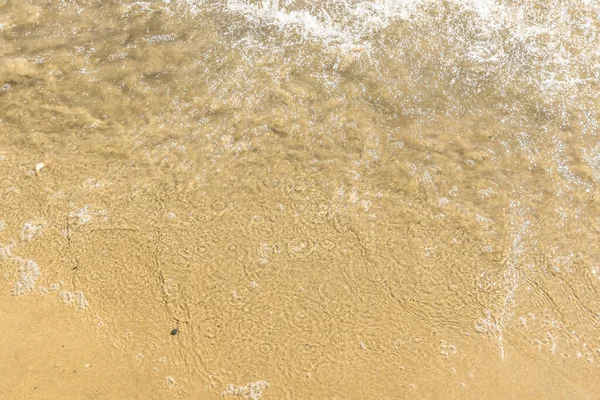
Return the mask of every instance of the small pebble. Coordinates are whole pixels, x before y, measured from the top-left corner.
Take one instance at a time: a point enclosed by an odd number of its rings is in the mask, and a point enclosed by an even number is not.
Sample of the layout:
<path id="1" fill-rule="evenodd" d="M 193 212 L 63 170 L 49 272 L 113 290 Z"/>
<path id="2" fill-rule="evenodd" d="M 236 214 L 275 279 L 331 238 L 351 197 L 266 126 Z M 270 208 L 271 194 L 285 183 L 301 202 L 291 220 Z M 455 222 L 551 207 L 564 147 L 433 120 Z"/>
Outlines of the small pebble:
<path id="1" fill-rule="evenodd" d="M 178 332 L 178 328 L 174 328 L 171 332 L 171 336 L 172 334 L 173 336 L 177 334 Z"/>

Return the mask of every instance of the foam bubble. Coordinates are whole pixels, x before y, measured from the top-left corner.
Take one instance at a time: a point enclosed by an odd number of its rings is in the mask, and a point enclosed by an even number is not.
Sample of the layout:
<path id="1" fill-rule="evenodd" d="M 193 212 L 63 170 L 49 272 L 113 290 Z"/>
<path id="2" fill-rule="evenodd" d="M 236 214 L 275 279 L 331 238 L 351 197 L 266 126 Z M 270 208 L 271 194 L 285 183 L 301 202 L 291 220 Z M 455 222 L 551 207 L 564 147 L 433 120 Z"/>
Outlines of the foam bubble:
<path id="1" fill-rule="evenodd" d="M 1 242 L 0 245 L 0 260 L 5 260 L 9 259 L 13 257 L 11 251 L 11 250 L 15 245 L 14 241 L 10 241 L 12 242 L 4 246 Z"/>
<path id="2" fill-rule="evenodd" d="M 259 400 L 262 395 L 263 390 L 269 386 L 269 383 L 262 381 L 258 381 L 256 382 L 250 383 L 244 386 L 236 386 L 230 383 L 221 394 L 221 397 L 230 396 L 235 396 L 244 398 L 248 400 Z"/>
<path id="3" fill-rule="evenodd" d="M 34 289 L 36 282 L 40 275 L 40 271 L 38 265 L 32 260 L 25 260 L 18 257 L 13 258 L 13 260 L 18 263 L 18 277 L 13 288 L 12 293 L 14 295 L 21 295 L 30 291 Z"/>
<path id="4" fill-rule="evenodd" d="M 67 291 L 62 291 L 60 295 L 61 300 L 67 304 L 72 305 L 81 310 L 87 309 L 89 305 L 82 291 L 77 291 L 73 292 Z"/>
<path id="5" fill-rule="evenodd" d="M 39 235 L 40 235 L 43 227 L 43 224 L 36 224 L 32 222 L 26 222 L 24 225 L 21 233 L 22 241 L 27 242 L 31 241 L 33 239 Z"/>
<path id="6" fill-rule="evenodd" d="M 154 44 L 164 42 L 170 42 L 176 40 L 177 36 L 174 34 L 161 34 L 157 35 L 147 36 L 143 40 L 150 44 Z"/>
<path id="7" fill-rule="evenodd" d="M 279 0 L 227 0 L 227 11 L 244 15 L 246 19 L 253 23 L 274 25 L 285 31 L 294 31 L 304 38 L 317 38 L 326 43 L 337 43 L 344 49 L 358 48 L 367 46 L 369 37 L 387 27 L 396 20 L 407 20 L 415 17 L 419 10 L 425 6 L 435 4 L 433 0 L 407 0 L 403 1 L 389 0 L 359 1 L 335 0 L 321 3 L 314 3 L 310 6 L 298 7 L 294 1 L 286 1 L 284 7 Z M 494 0 L 456 0 L 462 7 L 474 11 L 481 18 L 492 24 L 498 24 L 503 10 Z M 195 3 L 188 0 L 188 4 Z"/>

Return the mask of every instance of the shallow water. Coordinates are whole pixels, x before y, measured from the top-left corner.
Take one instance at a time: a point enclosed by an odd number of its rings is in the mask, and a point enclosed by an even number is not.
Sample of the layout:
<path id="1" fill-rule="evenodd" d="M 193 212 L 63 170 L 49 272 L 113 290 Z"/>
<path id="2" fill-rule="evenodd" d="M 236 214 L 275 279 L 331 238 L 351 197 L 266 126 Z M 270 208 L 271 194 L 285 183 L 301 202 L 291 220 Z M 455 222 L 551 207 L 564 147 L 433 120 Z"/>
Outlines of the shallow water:
<path id="1" fill-rule="evenodd" d="M 2 275 L 2 348 L 12 349 L 0 356 L 0 392 L 12 398 L 50 398 L 56 393 L 72 398 L 393 399 L 408 398 L 596 398 L 600 357 L 600 194 L 600 163 L 598 86 L 600 78 L 600 5 L 590 0 L 559 1 L 471 0 L 190 1 L 0 1 L 0 271 Z"/>

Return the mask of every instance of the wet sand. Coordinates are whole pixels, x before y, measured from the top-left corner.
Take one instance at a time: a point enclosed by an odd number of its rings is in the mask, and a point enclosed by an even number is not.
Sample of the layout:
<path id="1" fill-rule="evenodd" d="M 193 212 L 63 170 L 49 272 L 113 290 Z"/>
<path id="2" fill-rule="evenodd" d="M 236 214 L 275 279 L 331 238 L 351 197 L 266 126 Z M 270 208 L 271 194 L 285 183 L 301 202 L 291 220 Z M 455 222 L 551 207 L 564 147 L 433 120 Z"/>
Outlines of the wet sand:
<path id="1" fill-rule="evenodd" d="M 566 399 L 594 399 L 598 390 L 600 294 L 600 147 L 598 143 L 599 7 L 591 2 L 447 1 L 179 1 L 175 2 L 83 1 L 47 2 L 0 2 L 0 348 L 0 392 L 11 398 L 270 399 Z"/>

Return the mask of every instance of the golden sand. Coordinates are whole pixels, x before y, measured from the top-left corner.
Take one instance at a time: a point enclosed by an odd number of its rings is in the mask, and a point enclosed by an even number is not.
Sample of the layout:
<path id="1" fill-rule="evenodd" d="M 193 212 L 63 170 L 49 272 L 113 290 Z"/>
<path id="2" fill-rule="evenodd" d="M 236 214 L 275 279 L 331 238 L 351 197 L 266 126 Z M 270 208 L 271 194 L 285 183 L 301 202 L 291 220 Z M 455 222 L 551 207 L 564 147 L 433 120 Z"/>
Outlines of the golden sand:
<path id="1" fill-rule="evenodd" d="M 5 399 L 514 399 L 598 399 L 600 351 L 600 196 L 600 148 L 598 144 L 599 6 L 590 1 L 340 1 L 31 1 L 0 1 L 0 398 Z"/>

